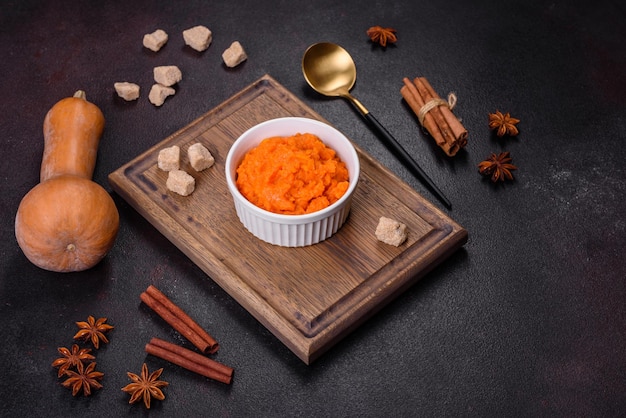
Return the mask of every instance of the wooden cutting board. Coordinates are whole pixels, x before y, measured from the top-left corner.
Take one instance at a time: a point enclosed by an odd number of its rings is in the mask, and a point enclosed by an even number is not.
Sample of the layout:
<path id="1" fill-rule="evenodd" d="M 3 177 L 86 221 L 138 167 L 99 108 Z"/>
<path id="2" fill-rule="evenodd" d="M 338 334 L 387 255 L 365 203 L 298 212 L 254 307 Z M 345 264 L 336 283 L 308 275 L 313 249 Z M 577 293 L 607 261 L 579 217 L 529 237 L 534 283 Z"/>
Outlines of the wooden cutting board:
<path id="1" fill-rule="evenodd" d="M 442 261 L 467 241 L 467 231 L 460 226 L 373 158 L 357 146 L 361 164 L 361 175 L 347 223 L 330 239 L 309 247 L 289 248 L 274 246 L 255 238 L 239 222 L 225 181 L 224 166 L 228 150 L 237 137 L 253 125 L 276 117 L 297 116 L 325 120 L 267 74 L 223 103 L 121 167 L 109 175 L 110 186 L 301 359 L 308 365 L 343 337 Z M 190 196 L 182 197 L 166 190 L 167 174 L 156 167 L 158 151 L 173 144 L 181 147 L 181 167 L 196 178 L 196 189 Z M 409 232 L 408 240 L 398 248 L 378 241 L 374 234 L 380 216 L 386 216 L 407 224 Z M 196 141 L 204 144 L 215 157 L 216 165 L 198 174 L 190 167 L 186 157 L 187 148 Z"/>

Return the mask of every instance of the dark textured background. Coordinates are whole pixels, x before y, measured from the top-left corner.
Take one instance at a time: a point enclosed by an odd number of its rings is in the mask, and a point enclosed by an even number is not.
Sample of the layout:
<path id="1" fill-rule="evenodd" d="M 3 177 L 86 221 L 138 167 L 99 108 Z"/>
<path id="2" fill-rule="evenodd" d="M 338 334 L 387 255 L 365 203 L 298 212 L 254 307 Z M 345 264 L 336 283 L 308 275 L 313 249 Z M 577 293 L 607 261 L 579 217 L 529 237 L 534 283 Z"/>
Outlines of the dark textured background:
<path id="1" fill-rule="evenodd" d="M 626 415 L 626 210 L 624 206 L 626 191 L 626 48 L 625 9 L 621 2 L 450 0 L 266 2 L 252 1 L 1 1 L 0 6 L 0 172 L 2 185 L 0 237 L 1 416 L 145 416 L 142 404 L 131 406 L 120 388 L 129 382 L 125 371 L 139 372 L 144 360 L 152 368 L 165 367 L 163 378 L 170 382 L 164 402 L 155 402 L 151 411 L 156 416 L 521 416 L 604 417 Z M 37 183 L 43 145 L 41 130 L 44 115 L 55 102 L 81 88 L 103 111 L 108 122 L 100 147 L 94 180 L 108 188 L 107 174 L 268 73 L 425 196 L 441 206 L 385 149 L 346 101 L 324 99 L 307 88 L 299 68 L 303 52 L 312 42 L 331 41 L 343 45 L 356 59 L 359 79 L 353 92 L 422 165 L 452 201 L 450 216 L 470 232 L 465 246 L 311 366 L 307 367 L 115 193 L 122 224 L 115 247 L 101 264 L 86 273 L 56 274 L 37 269 L 26 260 L 15 241 L 13 219 L 21 197 Z M 153 335 L 187 344 L 139 301 L 139 295 L 151 282 L 180 303 L 220 341 L 222 348 L 215 358 L 237 369 L 231 387 L 213 382 L 145 355 L 142 347 Z M 426 76 L 441 95 L 453 90 L 459 97 L 456 113 L 471 133 L 466 150 L 450 160 L 424 135 L 399 93 L 403 77 Z M 98 368 L 105 373 L 104 388 L 89 398 L 75 397 L 61 386 L 51 365 L 58 347 L 71 345 L 76 322 L 90 315 L 106 316 L 116 328 L 109 334 L 111 342 L 97 352 Z M 478 174 L 476 165 L 491 152 L 510 151 L 518 168 L 515 182 L 495 186 Z M 160 109 L 147 102 L 154 65 L 179 65 L 185 78 Z M 521 119 L 517 138 L 496 139 L 487 126 L 487 114 L 499 108 Z M 181 31 L 201 23 L 214 32 L 213 44 L 202 54 L 184 47 Z M 372 45 L 364 33 L 373 24 L 397 28 L 398 44 L 384 49 Z M 233 70 L 223 67 L 220 53 L 238 39 L 249 54 L 249 60 Z M 142 85 L 142 98 L 126 104 L 114 95 L 113 82 L 127 80 Z M 171 34 L 168 44 L 157 54 L 142 48 L 142 36 L 159 28 Z"/>

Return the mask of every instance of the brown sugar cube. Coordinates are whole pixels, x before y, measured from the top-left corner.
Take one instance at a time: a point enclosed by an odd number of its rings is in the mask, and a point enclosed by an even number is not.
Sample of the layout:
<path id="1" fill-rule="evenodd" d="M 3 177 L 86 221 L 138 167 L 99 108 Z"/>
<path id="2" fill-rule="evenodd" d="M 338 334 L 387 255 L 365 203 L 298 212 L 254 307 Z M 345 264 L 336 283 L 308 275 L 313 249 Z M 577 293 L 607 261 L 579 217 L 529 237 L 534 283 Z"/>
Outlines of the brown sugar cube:
<path id="1" fill-rule="evenodd" d="M 188 196 L 194 191 L 195 187 L 195 179 L 190 175 L 186 172 L 182 170 L 173 170 L 168 173 L 168 178 L 166 182 L 166 187 L 171 191 L 183 196 Z"/>
<path id="2" fill-rule="evenodd" d="M 194 170 L 198 171 L 198 172 L 210 167 L 214 164 L 215 161 L 209 150 L 200 143 L 195 143 L 188 148 L 188 156 L 190 163 Z"/>
<path id="3" fill-rule="evenodd" d="M 164 30 L 158 29 L 151 34 L 145 34 L 143 38 L 143 46 L 155 52 L 158 52 L 168 40 L 168 35 Z"/>
<path id="4" fill-rule="evenodd" d="M 120 97 L 127 101 L 130 101 L 138 99 L 140 91 L 139 85 L 133 83 L 127 82 L 114 82 L 114 87 L 119 97 Z"/>
<path id="5" fill-rule="evenodd" d="M 154 67 L 153 72 L 155 82 L 163 86 L 170 87 L 182 80 L 182 73 L 178 67 L 174 65 L 170 65 L 168 66 L 162 66 Z"/>
<path id="6" fill-rule="evenodd" d="M 175 90 L 171 87 L 164 86 L 158 83 L 153 85 L 149 93 L 149 100 L 153 105 L 157 106 L 161 106 L 164 102 L 166 98 L 170 96 L 175 94 Z"/>
<path id="7" fill-rule="evenodd" d="M 209 46 L 212 40 L 212 33 L 206 26 L 199 25 L 183 31 L 183 37 L 186 44 L 192 48 L 200 52 L 206 50 Z"/>
<path id="8" fill-rule="evenodd" d="M 223 60 L 226 65 L 231 68 L 238 65 L 247 59 L 247 56 L 242 46 L 238 41 L 234 41 L 229 48 L 224 51 L 222 55 Z"/>
<path id="9" fill-rule="evenodd" d="M 180 148 L 174 144 L 173 146 L 165 148 L 159 151 L 157 164 L 159 169 L 165 171 L 169 171 L 178 170 L 180 166 Z"/>
<path id="10" fill-rule="evenodd" d="M 390 245 L 398 247 L 407 240 L 408 233 L 406 225 L 392 219 L 384 217 L 380 217 L 375 233 L 378 240 Z"/>

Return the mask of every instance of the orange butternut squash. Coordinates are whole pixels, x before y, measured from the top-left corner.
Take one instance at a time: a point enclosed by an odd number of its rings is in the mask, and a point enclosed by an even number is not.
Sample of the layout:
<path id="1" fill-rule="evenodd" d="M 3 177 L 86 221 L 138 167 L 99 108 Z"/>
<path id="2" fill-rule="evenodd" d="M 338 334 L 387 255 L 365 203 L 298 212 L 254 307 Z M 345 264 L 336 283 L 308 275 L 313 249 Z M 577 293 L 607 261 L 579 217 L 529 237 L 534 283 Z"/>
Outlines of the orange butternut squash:
<path id="1" fill-rule="evenodd" d="M 44 150 L 40 174 L 40 183 L 28 192 L 21 201 L 15 218 L 15 233 L 18 244 L 28 259 L 40 268 L 57 272 L 85 271 L 100 262 L 113 246 L 119 227 L 119 215 L 113 199 L 101 186 L 91 180 L 95 166 L 99 141 L 104 129 L 105 119 L 100 109 L 94 104 L 87 101 L 84 92 L 78 91 L 74 96 L 62 99 L 49 110 L 44 120 L 43 130 L 44 138 Z"/>

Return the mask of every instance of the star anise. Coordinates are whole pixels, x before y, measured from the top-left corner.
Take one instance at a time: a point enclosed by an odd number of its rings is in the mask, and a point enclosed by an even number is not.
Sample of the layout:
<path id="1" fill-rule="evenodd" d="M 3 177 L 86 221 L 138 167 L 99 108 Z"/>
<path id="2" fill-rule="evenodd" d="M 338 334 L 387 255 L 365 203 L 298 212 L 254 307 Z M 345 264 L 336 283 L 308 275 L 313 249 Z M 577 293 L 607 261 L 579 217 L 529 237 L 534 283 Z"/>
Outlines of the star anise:
<path id="1" fill-rule="evenodd" d="M 491 179 L 494 183 L 500 180 L 503 181 L 506 179 L 513 180 L 513 176 L 511 171 L 517 169 L 516 165 L 511 164 L 512 159 L 509 152 L 503 152 L 498 155 L 493 153 L 485 160 L 478 164 L 479 172 L 486 176 L 491 176 Z"/>
<path id="2" fill-rule="evenodd" d="M 91 395 L 92 388 L 99 389 L 103 387 L 99 382 L 105 374 L 94 370 L 96 366 L 96 362 L 92 362 L 85 368 L 82 362 L 78 362 L 76 371 L 70 370 L 66 370 L 65 373 L 69 377 L 61 384 L 67 388 L 72 388 L 72 395 L 75 396 L 80 392 L 81 388 L 85 397 Z"/>
<path id="3" fill-rule="evenodd" d="M 147 365 L 144 363 L 142 367 L 141 377 L 128 371 L 127 375 L 133 381 L 121 390 L 132 395 L 128 403 L 134 403 L 142 398 L 147 409 L 150 409 L 151 397 L 153 397 L 158 400 L 164 400 L 165 396 L 160 388 L 167 386 L 169 382 L 158 380 L 163 370 L 163 367 L 149 374 Z"/>
<path id="4" fill-rule="evenodd" d="M 382 47 L 386 47 L 388 43 L 394 43 L 397 41 L 396 30 L 392 28 L 384 28 L 380 26 L 374 26 L 369 28 L 366 32 L 372 42 L 379 43 Z"/>
<path id="5" fill-rule="evenodd" d="M 69 368 L 77 368 L 79 363 L 95 360 L 94 356 L 90 354 L 91 349 L 85 348 L 80 349 L 77 344 L 73 344 L 71 350 L 71 351 L 65 347 L 59 347 L 58 352 L 63 356 L 57 359 L 52 363 L 52 367 L 58 367 L 58 377 L 62 377 Z"/>
<path id="6" fill-rule="evenodd" d="M 511 117 L 509 113 L 504 114 L 499 111 L 495 111 L 497 112 L 489 114 L 489 128 L 493 130 L 497 129 L 497 136 L 501 137 L 507 134 L 510 136 L 516 136 L 519 132 L 515 125 L 521 121 L 515 118 Z"/>
<path id="7" fill-rule="evenodd" d="M 98 349 L 100 341 L 107 343 L 109 342 L 104 333 L 109 331 L 115 327 L 105 323 L 108 318 L 100 318 L 96 321 L 94 317 L 90 315 L 87 321 L 80 321 L 75 324 L 81 329 L 72 337 L 75 339 L 90 340 L 95 348 Z"/>

